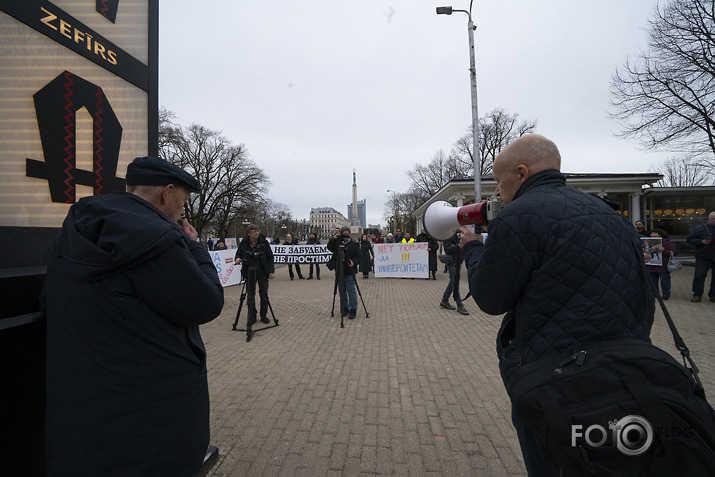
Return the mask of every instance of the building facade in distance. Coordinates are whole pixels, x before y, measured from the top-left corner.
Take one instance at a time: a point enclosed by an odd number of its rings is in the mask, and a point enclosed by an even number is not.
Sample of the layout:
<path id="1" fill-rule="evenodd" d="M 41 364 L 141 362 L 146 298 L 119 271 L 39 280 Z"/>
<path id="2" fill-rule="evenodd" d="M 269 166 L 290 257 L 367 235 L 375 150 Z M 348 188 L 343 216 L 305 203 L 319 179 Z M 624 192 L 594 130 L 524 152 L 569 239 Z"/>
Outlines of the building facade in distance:
<path id="1" fill-rule="evenodd" d="M 332 236 L 335 228 L 339 228 L 344 226 L 349 225 L 349 220 L 342 214 L 336 210 L 330 207 L 320 207 L 318 208 L 311 208 L 309 221 L 310 223 L 310 231 L 314 233 L 321 238 L 327 238 Z"/>

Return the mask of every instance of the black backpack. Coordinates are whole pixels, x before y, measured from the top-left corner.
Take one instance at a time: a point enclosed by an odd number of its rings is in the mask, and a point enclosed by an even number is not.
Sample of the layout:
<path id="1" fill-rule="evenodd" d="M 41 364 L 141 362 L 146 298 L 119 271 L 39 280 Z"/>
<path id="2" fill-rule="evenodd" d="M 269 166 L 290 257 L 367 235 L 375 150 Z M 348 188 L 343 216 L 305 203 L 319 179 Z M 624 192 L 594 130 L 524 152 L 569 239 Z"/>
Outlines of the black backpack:
<path id="1" fill-rule="evenodd" d="M 715 413 L 707 401 L 696 367 L 661 298 L 656 291 L 657 297 L 683 359 L 682 365 L 664 351 L 644 340 L 626 339 L 593 343 L 577 347 L 567 353 L 541 359 L 519 367 L 507 381 L 507 391 L 512 401 L 514 413 L 535 432 L 543 459 L 556 475 L 571 476 L 606 476 L 610 475 L 645 476 L 715 476 Z"/>

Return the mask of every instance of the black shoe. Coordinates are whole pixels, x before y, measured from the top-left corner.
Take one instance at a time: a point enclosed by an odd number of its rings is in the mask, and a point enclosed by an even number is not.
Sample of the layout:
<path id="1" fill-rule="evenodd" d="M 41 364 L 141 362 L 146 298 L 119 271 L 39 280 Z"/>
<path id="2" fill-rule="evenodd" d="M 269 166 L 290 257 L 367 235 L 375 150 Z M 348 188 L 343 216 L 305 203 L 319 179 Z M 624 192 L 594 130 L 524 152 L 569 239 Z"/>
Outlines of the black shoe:
<path id="1" fill-rule="evenodd" d="M 463 305 L 459 305 L 457 308 L 457 310 L 460 314 L 465 315 L 469 315 L 469 313 Z"/>
<path id="2" fill-rule="evenodd" d="M 665 302 L 665 300 L 669 300 L 669 296 L 663 296 L 662 298 Z"/>
<path id="3" fill-rule="evenodd" d="M 303 276 L 299 276 L 299 279 L 304 279 L 304 277 Z"/>
<path id="4" fill-rule="evenodd" d="M 449 310 L 455 310 L 456 308 L 454 306 L 447 302 L 442 301 L 439 306 Z"/>
<path id="5" fill-rule="evenodd" d="M 313 279 L 313 278 L 314 277 L 310 276 L 306 279 L 310 280 Z"/>
<path id="6" fill-rule="evenodd" d="M 368 277 L 368 275 L 363 275 L 363 279 L 367 279 Z"/>
<path id="7" fill-rule="evenodd" d="M 355 319 L 356 317 L 356 310 L 350 310 L 349 315 L 349 319 Z"/>
<path id="8" fill-rule="evenodd" d="M 270 321 L 267 316 L 262 316 L 261 318 L 261 322 L 265 324 L 271 323 L 270 322 Z"/>
<path id="9" fill-rule="evenodd" d="M 432 279 L 435 280 L 436 280 L 436 275 L 433 275 Z"/>
<path id="10" fill-rule="evenodd" d="M 290 276 L 290 280 L 293 280 L 295 278 L 291 277 Z"/>
<path id="11" fill-rule="evenodd" d="M 318 275 L 317 280 L 320 280 L 320 278 Z"/>
<path id="12" fill-rule="evenodd" d="M 341 311 L 341 316 L 344 317 L 348 315 L 349 314 L 349 310 L 347 308 L 343 308 L 342 313 Z"/>
<path id="13" fill-rule="evenodd" d="M 424 280 L 430 280 L 430 278 L 428 277 Z"/>
<path id="14" fill-rule="evenodd" d="M 255 317 L 252 317 L 248 319 L 248 325 L 252 325 L 256 323 L 257 321 Z"/>

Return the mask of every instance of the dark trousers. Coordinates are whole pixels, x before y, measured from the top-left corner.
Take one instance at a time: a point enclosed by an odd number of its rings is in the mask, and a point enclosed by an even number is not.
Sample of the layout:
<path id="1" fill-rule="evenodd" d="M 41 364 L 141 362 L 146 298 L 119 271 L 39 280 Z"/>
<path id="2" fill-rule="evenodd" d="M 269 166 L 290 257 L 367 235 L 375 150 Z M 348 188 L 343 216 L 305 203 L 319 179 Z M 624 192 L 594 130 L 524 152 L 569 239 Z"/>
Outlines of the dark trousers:
<path id="1" fill-rule="evenodd" d="M 320 278 L 320 269 L 319 264 L 312 264 L 311 262 L 309 269 L 309 277 L 313 277 L 313 267 L 315 266 L 316 277 L 319 278 Z"/>
<path id="2" fill-rule="evenodd" d="M 715 261 L 704 259 L 700 259 L 696 258 L 694 276 L 692 287 L 693 296 L 703 297 L 702 296 L 704 292 L 705 281 L 707 277 L 708 271 L 711 271 L 711 278 L 710 287 L 707 295 L 712 298 L 715 297 Z"/>
<path id="3" fill-rule="evenodd" d="M 257 283 L 260 299 L 260 317 L 262 318 L 267 317 L 269 299 L 268 296 L 269 277 L 261 270 L 257 270 L 255 273 L 255 279 L 254 283 L 246 283 L 247 290 L 246 291 L 248 299 L 248 304 L 254 304 L 248 307 L 249 317 L 249 322 L 255 322 L 256 318 L 255 296 L 256 286 Z"/>
<path id="4" fill-rule="evenodd" d="M 462 305 L 462 302 L 459 291 L 460 272 L 461 264 L 457 267 L 453 262 L 448 264 L 448 270 L 450 279 L 448 284 L 444 292 L 442 300 L 444 303 L 448 302 L 450 295 L 453 295 L 455 301 L 458 306 Z"/>
<path id="5" fill-rule="evenodd" d="M 293 265 L 295 266 L 296 272 L 299 278 L 303 278 L 302 273 L 300 267 L 298 263 L 294 263 L 296 264 L 288 264 L 289 270 L 289 275 L 292 280 L 294 277 L 293 269 Z"/>
<path id="6" fill-rule="evenodd" d="M 662 289 L 662 298 L 669 298 L 671 290 L 671 277 L 669 272 L 650 272 L 651 278 L 653 279 L 656 291 L 658 289 L 659 281 Z"/>

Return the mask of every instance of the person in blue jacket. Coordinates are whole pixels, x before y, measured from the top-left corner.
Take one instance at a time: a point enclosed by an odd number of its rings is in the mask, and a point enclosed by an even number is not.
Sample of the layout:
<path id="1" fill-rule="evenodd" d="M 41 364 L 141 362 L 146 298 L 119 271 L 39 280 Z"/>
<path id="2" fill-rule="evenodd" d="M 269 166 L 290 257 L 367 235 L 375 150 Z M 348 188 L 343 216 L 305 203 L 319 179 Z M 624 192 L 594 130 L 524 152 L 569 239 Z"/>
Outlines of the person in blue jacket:
<path id="1" fill-rule="evenodd" d="M 604 200 L 566 186 L 566 177 L 560 172 L 561 158 L 556 144 L 542 136 L 529 133 L 510 143 L 497 157 L 493 165 L 493 176 L 497 183 L 496 193 L 505 205 L 495 219 L 489 223 L 489 240 L 484 244 L 481 236 L 462 227 L 460 244 L 468 271 L 469 290 L 480 309 L 489 314 L 505 314 L 497 338 L 497 351 L 502 378 L 506 384 L 517 367 L 541 358 L 561 353 L 579 344 L 623 338 L 648 339 L 654 315 L 654 300 L 649 277 L 642 264 L 640 239 L 633 226 Z M 529 476 L 551 475 L 538 450 L 535 434 L 512 412 L 512 420 L 518 436 Z"/>
<path id="2" fill-rule="evenodd" d="M 42 306 L 47 316 L 46 341 L 46 398 L 45 461 L 47 474 L 54 477 L 167 475 L 192 477 L 200 470 L 209 444 L 209 400 L 205 349 L 198 327 L 220 315 L 223 305 L 223 289 L 206 248 L 197 241 L 198 234 L 183 216 L 185 204 L 192 192 L 200 192 L 199 182 L 184 170 L 157 157 L 136 158 L 126 169 L 127 191 L 83 198 L 70 208 L 59 234 L 51 246 Z"/>

